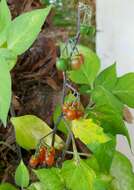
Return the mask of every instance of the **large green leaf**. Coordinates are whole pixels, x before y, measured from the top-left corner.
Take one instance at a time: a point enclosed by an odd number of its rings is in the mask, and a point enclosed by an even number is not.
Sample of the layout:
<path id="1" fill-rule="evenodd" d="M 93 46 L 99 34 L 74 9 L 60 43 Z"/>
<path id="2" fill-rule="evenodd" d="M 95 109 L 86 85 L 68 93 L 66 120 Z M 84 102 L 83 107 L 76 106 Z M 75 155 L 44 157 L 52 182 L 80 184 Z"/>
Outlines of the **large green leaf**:
<path id="1" fill-rule="evenodd" d="M 0 190 L 17 190 L 14 186 L 8 183 L 4 183 L 0 185 Z"/>
<path id="2" fill-rule="evenodd" d="M 92 84 L 92 83 L 94 80 L 99 70 L 100 66 L 100 61 L 96 54 L 89 49 L 89 48 L 82 46 L 78 46 L 79 52 L 83 54 L 84 58 L 84 63 L 85 64 L 81 65 L 80 69 L 76 70 L 69 71 L 68 74 L 70 79 L 74 82 L 78 84 Z"/>
<path id="3" fill-rule="evenodd" d="M 66 188 L 70 190 L 93 190 L 93 187 L 96 176 L 95 172 L 82 160 L 81 159 L 79 163 L 77 163 L 73 160 L 69 160 L 71 161 L 65 161 L 62 168 L 62 177 L 63 177 L 66 184 Z"/>
<path id="4" fill-rule="evenodd" d="M 92 96 L 92 100 L 95 104 L 95 106 L 88 111 L 89 115 L 89 117 L 92 117 L 96 119 L 101 122 L 101 126 L 106 130 L 104 131 L 114 134 L 122 134 L 126 136 L 130 145 L 130 140 L 127 128 L 126 129 L 125 124 L 123 120 L 123 104 L 110 92 L 103 87 L 101 86 L 99 86 L 93 91 Z"/>
<path id="5" fill-rule="evenodd" d="M 132 170 L 132 166 L 129 160 L 122 154 L 118 152 L 117 151 L 114 157 L 111 169 L 111 174 L 114 178 L 113 183 L 112 181 L 111 189 L 109 190 L 133 190 L 134 188 L 134 174 Z"/>
<path id="6" fill-rule="evenodd" d="M 11 78 L 8 65 L 6 61 L 1 56 L 0 65 L 0 118 L 6 128 L 6 125 L 7 119 L 9 108 L 10 108 L 11 96 Z"/>
<path id="7" fill-rule="evenodd" d="M 24 164 L 22 160 L 16 170 L 15 175 L 15 182 L 19 187 L 24 188 L 22 187 L 27 187 L 29 184 L 29 174 L 28 170 Z"/>
<path id="8" fill-rule="evenodd" d="M 37 145 L 38 144 L 40 139 L 51 132 L 52 132 L 52 129 L 43 121 L 37 117 L 33 115 L 27 115 L 23 116 L 17 117 L 12 117 L 11 120 L 12 124 L 13 124 L 15 129 L 16 139 L 18 144 L 25 149 L 29 150 L 30 149 L 35 149 Z M 63 147 L 63 143 L 62 139 L 58 136 L 56 134 L 55 143 L 55 148 L 59 148 Z M 43 139 L 46 144 L 51 145 L 52 138 L 52 134 Z"/>
<path id="9" fill-rule="evenodd" d="M 62 178 L 61 179 L 60 171 L 61 173 L 60 169 L 56 168 L 52 168 L 50 169 L 44 169 L 34 170 L 34 171 L 41 183 L 43 183 L 46 189 L 47 190 L 63 190 L 64 188 L 64 182 Z"/>
<path id="10" fill-rule="evenodd" d="M 19 55 L 23 53 L 30 47 L 37 37 L 45 20 L 51 9 L 51 6 L 46 7 L 48 8 L 43 9 L 35 10 L 28 13 L 25 13 L 18 17 L 13 20 L 8 29 L 7 36 L 7 42 L 8 48 L 16 53 L 16 55 Z"/>
<path id="11" fill-rule="evenodd" d="M 101 106 L 105 105 L 110 107 L 111 109 L 115 111 L 121 115 L 123 115 L 123 107 L 124 107 L 122 103 L 109 91 L 102 86 L 100 85 L 101 86 L 97 86 L 92 92 L 92 97 L 91 97 L 93 102 L 96 104 L 98 105 L 96 106 Z"/>
<path id="12" fill-rule="evenodd" d="M 10 11 L 7 5 L 7 1 L 5 0 L 1 0 L 0 5 L 0 34 L 11 22 L 11 16 Z"/>
<path id="13" fill-rule="evenodd" d="M 95 81 L 95 86 L 101 85 L 107 89 L 112 90 L 115 85 L 117 80 L 116 65 L 117 64 L 114 64 L 112 65 L 101 72 L 97 77 Z"/>
<path id="14" fill-rule="evenodd" d="M 127 74 L 126 74 L 119 78 L 117 82 L 115 87 L 112 92 L 125 104 L 126 104 L 130 107 L 134 108 L 134 73 L 129 73 Z"/>
<path id="15" fill-rule="evenodd" d="M 103 132 L 103 129 L 96 124 L 90 119 L 82 119 L 78 120 L 73 120 L 72 123 L 72 130 L 76 138 L 79 138 L 84 144 L 89 145 L 99 144 L 107 142 L 110 140 L 110 137 Z"/>

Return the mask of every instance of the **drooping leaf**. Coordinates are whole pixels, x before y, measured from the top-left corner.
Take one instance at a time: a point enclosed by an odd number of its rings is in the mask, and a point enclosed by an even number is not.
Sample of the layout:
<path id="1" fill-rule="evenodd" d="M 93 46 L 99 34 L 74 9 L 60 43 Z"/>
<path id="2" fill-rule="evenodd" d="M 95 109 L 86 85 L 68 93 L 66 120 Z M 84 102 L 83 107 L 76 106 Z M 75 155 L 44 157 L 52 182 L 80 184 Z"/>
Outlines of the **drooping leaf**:
<path id="1" fill-rule="evenodd" d="M 39 118 L 33 115 L 27 115 L 18 117 L 13 117 L 12 116 L 11 121 L 15 129 L 16 139 L 17 143 L 22 147 L 25 149 L 29 150 L 30 149 L 35 149 L 37 145 L 39 142 L 39 140 L 51 132 L 52 132 L 52 129 L 43 121 Z M 59 149 L 59 148 L 63 147 L 63 143 L 62 139 L 58 136 L 56 134 L 55 143 L 55 148 Z M 46 144 L 51 145 L 52 138 L 52 134 L 43 139 Z"/>
<path id="2" fill-rule="evenodd" d="M 34 182 L 36 183 L 32 183 L 27 189 L 28 190 L 48 190 L 44 185 L 43 183 L 39 182 Z"/>
<path id="3" fill-rule="evenodd" d="M 15 175 L 15 181 L 16 185 L 17 185 L 22 188 L 25 187 L 27 187 L 29 184 L 29 174 L 28 170 L 24 164 L 22 160 L 21 161 L 19 165 L 16 170 Z"/>
<path id="4" fill-rule="evenodd" d="M 100 85 L 106 88 L 107 89 L 112 90 L 115 85 L 117 81 L 116 65 L 117 64 L 114 64 L 112 65 L 101 72 L 97 77 L 95 81 L 95 87 Z"/>
<path id="5" fill-rule="evenodd" d="M 134 175 L 131 163 L 130 162 L 127 157 L 122 154 L 118 152 L 115 153 L 117 154 L 115 154 L 111 168 L 111 172 L 110 172 L 113 177 L 114 177 L 110 190 L 133 190 L 134 188 Z"/>
<path id="6" fill-rule="evenodd" d="M 9 72 L 9 68 L 7 63 L 1 56 L 0 65 L 0 119 L 3 123 L 5 127 L 6 127 L 8 112 L 10 107 L 11 97 L 11 77 Z"/>
<path id="7" fill-rule="evenodd" d="M 85 84 L 89 85 L 92 84 L 99 70 L 100 66 L 100 61 L 96 54 L 89 49 L 89 48 L 82 46 L 78 46 L 79 52 L 83 54 L 84 58 L 84 64 L 81 65 L 80 69 L 76 70 L 69 71 L 68 74 L 70 79 L 74 82 L 78 84 Z"/>
<path id="8" fill-rule="evenodd" d="M 56 168 L 53 168 L 49 169 L 44 169 L 34 170 L 34 171 L 41 183 L 43 183 L 46 188 L 46 190 L 63 190 L 64 188 L 64 181 L 62 180 L 60 172 L 61 172 L 60 169 Z"/>
<path id="9" fill-rule="evenodd" d="M 73 120 L 72 123 L 72 130 L 76 138 L 79 138 L 84 144 L 89 145 L 99 144 L 108 142 L 110 139 L 110 137 L 103 132 L 103 129 L 96 124 L 90 119 L 83 119 L 79 120 Z"/>
<path id="10" fill-rule="evenodd" d="M 103 127 L 105 131 L 114 134 L 122 134 L 126 136 L 128 140 L 129 144 L 131 144 L 130 141 L 130 139 L 127 128 L 126 129 L 125 124 L 123 120 L 123 105 L 112 93 L 101 86 L 99 86 L 93 91 L 92 95 L 92 99 L 95 104 L 95 106 L 88 111 L 90 117 L 94 118 L 101 122 L 101 126 Z"/>
<path id="11" fill-rule="evenodd" d="M 51 9 L 51 6 L 46 7 L 48 8 L 36 10 L 26 13 L 25 13 L 20 16 L 19 16 L 13 20 L 8 29 L 7 36 L 7 42 L 8 48 L 16 53 L 16 55 L 19 55 L 25 52 L 33 43 L 37 37 L 37 36 L 41 30 L 41 28 L 45 20 Z"/>
<path id="12" fill-rule="evenodd" d="M 122 76 L 123 77 L 118 78 L 118 80 L 115 87 L 112 92 L 114 93 L 112 94 L 115 94 L 122 102 L 130 107 L 134 108 L 134 84 L 133 86 L 134 82 L 134 73 L 129 73 Z"/>
<path id="13" fill-rule="evenodd" d="M 96 176 L 95 172 L 82 160 L 81 159 L 79 163 L 77 163 L 73 160 L 69 160 L 71 161 L 65 161 L 62 168 L 62 177 L 63 177 L 66 184 L 66 188 L 68 189 L 75 190 L 93 190 L 93 187 Z"/>
<path id="14" fill-rule="evenodd" d="M 11 16 L 10 11 L 8 7 L 7 2 L 6 0 L 1 0 L 0 5 L 0 34 L 6 27 L 7 29 L 7 27 L 11 22 Z"/>
<path id="15" fill-rule="evenodd" d="M 8 183 L 4 183 L 0 185 L 0 190 L 17 190 L 14 186 Z"/>

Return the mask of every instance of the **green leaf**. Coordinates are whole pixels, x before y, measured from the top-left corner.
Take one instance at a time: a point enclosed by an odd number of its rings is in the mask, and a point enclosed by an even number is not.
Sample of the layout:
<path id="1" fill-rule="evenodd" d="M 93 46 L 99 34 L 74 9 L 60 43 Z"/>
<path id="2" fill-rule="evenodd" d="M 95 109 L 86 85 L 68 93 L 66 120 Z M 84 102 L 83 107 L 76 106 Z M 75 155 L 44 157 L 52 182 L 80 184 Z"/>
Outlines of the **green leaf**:
<path id="1" fill-rule="evenodd" d="M 14 186 L 8 183 L 4 183 L 0 185 L 0 190 L 17 190 Z"/>
<path id="2" fill-rule="evenodd" d="M 126 129 L 125 124 L 123 120 L 123 104 L 110 92 L 101 86 L 98 86 L 92 93 L 92 100 L 95 104 L 95 106 L 88 111 L 89 115 L 89 117 L 91 117 L 101 122 L 101 126 L 103 127 L 106 132 L 111 133 L 114 135 L 117 134 L 122 134 L 126 136 L 128 140 L 129 144 L 131 144 L 127 128 Z"/>
<path id="3" fill-rule="evenodd" d="M 110 137 L 103 132 L 103 129 L 96 124 L 90 119 L 82 119 L 78 120 L 73 120 L 72 123 L 72 130 L 76 138 L 79 138 L 84 144 L 88 145 L 104 143 L 109 141 L 110 139 Z"/>
<path id="4" fill-rule="evenodd" d="M 33 43 L 37 37 L 37 36 L 41 30 L 41 28 L 45 20 L 51 9 L 51 6 L 46 7 L 48 8 L 43 9 L 35 10 L 28 13 L 25 13 L 18 17 L 13 20 L 8 29 L 7 36 L 7 40 L 8 48 L 16 53 L 16 55 L 19 55 L 25 52 Z"/>
<path id="5" fill-rule="evenodd" d="M 1 56 L 0 65 L 0 118 L 4 125 L 6 127 L 8 112 L 10 107 L 11 97 L 11 77 L 9 72 L 9 68 L 7 63 Z"/>
<path id="6" fill-rule="evenodd" d="M 95 81 L 95 87 L 101 85 L 107 89 L 110 90 L 112 90 L 115 85 L 117 81 L 116 65 L 117 64 L 114 64 L 112 65 L 101 72 L 97 77 Z"/>
<path id="7" fill-rule="evenodd" d="M 44 169 L 34 170 L 34 171 L 41 183 L 43 183 L 47 190 L 63 190 L 64 188 L 64 182 L 61 177 L 60 172 L 61 172 L 60 169 L 56 168 L 51 168 L 49 169 Z"/>
<path id="8" fill-rule="evenodd" d="M 62 177 L 63 177 L 66 184 L 66 188 L 70 190 L 93 190 L 93 186 L 96 176 L 95 172 L 82 160 L 81 159 L 79 163 L 77 163 L 73 160 L 69 160 L 71 161 L 66 161 L 63 163 L 62 172 Z"/>
<path id="9" fill-rule="evenodd" d="M 134 84 L 133 86 L 134 82 L 134 73 L 129 73 L 122 76 L 123 77 L 118 78 L 118 80 L 115 87 L 112 92 L 113 92 L 113 94 L 117 96 L 123 103 L 128 105 L 130 107 L 134 108 Z"/>
<path id="10" fill-rule="evenodd" d="M 15 65 L 17 61 L 17 58 L 13 51 L 9 50 L 5 48 L 0 48 L 0 57 L 3 58 L 4 58 L 4 59 L 7 63 L 9 67 L 9 70 L 11 70 Z"/>
<path id="11" fill-rule="evenodd" d="M 7 1 L 5 0 L 1 0 L 0 5 L 0 34 L 11 22 L 11 16 L 10 11 L 7 5 Z"/>
<path id="12" fill-rule="evenodd" d="M 22 188 L 25 187 L 27 187 L 29 184 L 29 174 L 28 170 L 24 164 L 22 160 L 21 161 L 19 165 L 16 170 L 15 175 L 15 181 L 16 185 L 17 185 Z"/>
<path id="13" fill-rule="evenodd" d="M 34 182 L 36 183 L 33 183 L 29 186 L 27 190 L 49 190 L 47 189 L 46 188 L 43 183 L 38 182 Z"/>
<path id="14" fill-rule="evenodd" d="M 94 190 L 109 190 L 110 185 L 113 178 L 109 175 L 99 174 L 101 175 L 98 175 L 95 181 L 94 186 Z"/>
<path id="15" fill-rule="evenodd" d="M 100 168 L 97 160 L 93 154 L 90 158 L 84 160 L 86 164 L 96 172 L 99 172 L 100 170 Z"/>
<path id="16" fill-rule="evenodd" d="M 38 144 L 40 139 L 51 132 L 52 132 L 52 129 L 43 121 L 39 118 L 33 115 L 27 115 L 18 117 L 13 117 L 12 116 L 11 121 L 15 129 L 16 139 L 17 143 L 22 147 L 25 149 L 29 150 L 30 149 L 35 149 L 37 145 Z M 55 143 L 55 148 L 59 148 L 63 147 L 63 143 L 62 139 L 58 136 L 56 134 Z M 43 139 L 46 144 L 51 145 L 52 138 L 52 134 Z"/>
<path id="17" fill-rule="evenodd" d="M 111 188 L 110 190 L 133 190 L 134 188 L 134 175 L 131 163 L 130 162 L 127 157 L 126 157 L 122 154 L 118 152 L 117 151 L 114 157 L 111 169 L 111 174 L 114 178 L 112 183 Z"/>
<path id="18" fill-rule="evenodd" d="M 98 106 L 102 106 L 106 105 L 107 106 L 121 115 L 123 115 L 123 107 L 124 107 L 123 105 L 111 92 L 107 90 L 102 86 L 97 86 L 92 92 L 92 97 L 91 97 L 93 102 Z"/>
<path id="19" fill-rule="evenodd" d="M 112 137 L 111 140 L 103 144 L 101 144 L 94 149 L 90 149 L 93 151 L 94 155 L 98 162 L 99 166 L 100 172 L 104 172 L 108 173 L 111 167 L 112 162 L 115 152 L 116 145 L 116 141 L 114 137 Z M 91 148 L 90 145 L 89 147 Z"/>
<path id="20" fill-rule="evenodd" d="M 84 58 L 84 64 L 81 65 L 80 69 L 76 70 L 69 71 L 68 74 L 69 78 L 74 82 L 78 84 L 88 84 L 88 85 L 92 84 L 99 70 L 100 66 L 100 61 L 96 54 L 88 48 L 83 46 L 78 46 L 78 48 L 79 52 L 83 54 Z"/>

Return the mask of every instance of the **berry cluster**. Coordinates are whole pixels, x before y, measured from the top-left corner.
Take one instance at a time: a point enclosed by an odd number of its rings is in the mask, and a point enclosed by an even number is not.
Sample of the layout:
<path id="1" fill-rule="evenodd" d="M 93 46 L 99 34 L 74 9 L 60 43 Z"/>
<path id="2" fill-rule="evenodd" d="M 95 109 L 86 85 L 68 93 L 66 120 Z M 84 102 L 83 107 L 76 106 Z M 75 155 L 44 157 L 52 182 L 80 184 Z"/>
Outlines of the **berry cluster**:
<path id="1" fill-rule="evenodd" d="M 84 115 L 83 109 L 82 108 L 82 104 L 81 106 L 80 102 L 74 102 L 70 103 L 66 103 L 62 106 L 62 110 L 65 118 L 68 120 L 73 120 L 78 119 Z"/>
<path id="2" fill-rule="evenodd" d="M 79 54 L 74 55 L 70 58 L 62 58 L 62 57 L 57 59 L 56 66 L 58 70 L 65 71 L 71 69 L 75 70 L 80 69 L 81 65 L 84 64 L 84 58 L 83 54 L 79 53 Z"/>
<path id="3" fill-rule="evenodd" d="M 29 165 L 33 168 L 37 167 L 39 165 L 49 166 L 49 167 L 53 165 L 54 163 L 55 155 L 55 151 L 54 147 L 52 147 L 49 149 L 43 146 L 42 145 L 39 149 L 38 153 L 35 155 L 34 155 L 30 158 Z"/>

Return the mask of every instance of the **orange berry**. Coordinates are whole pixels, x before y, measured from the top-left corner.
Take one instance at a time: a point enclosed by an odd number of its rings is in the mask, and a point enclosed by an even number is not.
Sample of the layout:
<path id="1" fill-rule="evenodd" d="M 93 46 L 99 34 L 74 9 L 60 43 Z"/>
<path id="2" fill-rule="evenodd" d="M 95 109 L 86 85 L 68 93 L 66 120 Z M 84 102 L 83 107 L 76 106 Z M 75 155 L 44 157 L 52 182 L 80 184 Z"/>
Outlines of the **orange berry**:
<path id="1" fill-rule="evenodd" d="M 34 168 L 39 164 L 39 160 L 38 157 L 34 156 L 32 156 L 29 161 L 29 165 L 33 168 Z"/>

